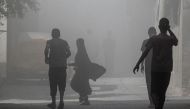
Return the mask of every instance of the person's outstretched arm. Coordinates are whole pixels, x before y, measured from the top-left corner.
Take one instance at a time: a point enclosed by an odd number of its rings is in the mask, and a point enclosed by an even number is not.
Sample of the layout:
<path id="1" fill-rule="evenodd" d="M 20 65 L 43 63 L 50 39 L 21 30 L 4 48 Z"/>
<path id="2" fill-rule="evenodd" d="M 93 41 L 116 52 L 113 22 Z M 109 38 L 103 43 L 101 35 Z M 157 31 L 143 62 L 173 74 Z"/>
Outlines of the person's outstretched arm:
<path id="1" fill-rule="evenodd" d="M 142 62 L 147 55 L 150 50 L 152 47 L 150 46 L 148 46 L 142 54 L 136 65 L 133 70 L 133 73 L 136 74 L 136 70 L 138 73 L 140 63 L 142 63 Z"/>
<path id="2" fill-rule="evenodd" d="M 145 39 L 142 44 L 141 49 L 142 53 L 145 51 L 146 47 L 146 45 L 147 41 Z M 141 71 L 143 74 L 144 70 L 144 59 L 141 63 Z"/>
<path id="3" fill-rule="evenodd" d="M 66 56 L 67 58 L 71 56 L 71 53 L 70 48 L 67 42 L 66 44 Z"/>
<path id="4" fill-rule="evenodd" d="M 50 47 L 49 42 L 49 41 L 46 42 L 46 46 L 44 51 L 45 59 L 45 63 L 48 64 L 49 64 L 49 51 Z"/>
<path id="5" fill-rule="evenodd" d="M 172 38 L 172 44 L 176 46 L 178 45 L 178 40 L 174 33 L 172 32 L 170 28 L 169 27 L 168 31 L 170 35 Z"/>
<path id="6" fill-rule="evenodd" d="M 141 63 L 141 73 L 144 73 L 145 68 L 144 65 L 144 59 Z"/>

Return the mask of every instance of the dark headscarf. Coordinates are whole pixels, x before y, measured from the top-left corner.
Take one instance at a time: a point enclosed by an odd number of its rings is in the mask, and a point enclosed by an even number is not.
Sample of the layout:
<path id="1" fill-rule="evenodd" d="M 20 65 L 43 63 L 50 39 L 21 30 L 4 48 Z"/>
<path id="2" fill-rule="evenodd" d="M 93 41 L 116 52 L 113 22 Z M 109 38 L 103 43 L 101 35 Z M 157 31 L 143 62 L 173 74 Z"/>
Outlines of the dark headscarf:
<path id="1" fill-rule="evenodd" d="M 78 48 L 77 53 L 75 57 L 75 63 L 76 63 L 78 67 L 82 67 L 82 68 L 86 67 L 87 68 L 90 63 L 91 63 L 86 50 L 84 42 L 84 39 L 81 38 L 77 39 L 76 43 L 77 45 L 77 50 Z"/>

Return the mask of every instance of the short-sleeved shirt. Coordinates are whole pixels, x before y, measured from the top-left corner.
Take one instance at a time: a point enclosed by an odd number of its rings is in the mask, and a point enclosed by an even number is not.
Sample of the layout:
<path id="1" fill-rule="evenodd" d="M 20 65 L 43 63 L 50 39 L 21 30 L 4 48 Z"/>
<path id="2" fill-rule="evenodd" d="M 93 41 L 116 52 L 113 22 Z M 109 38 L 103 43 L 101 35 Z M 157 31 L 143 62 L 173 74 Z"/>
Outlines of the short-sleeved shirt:
<path id="1" fill-rule="evenodd" d="M 67 64 L 66 64 L 68 55 L 67 53 L 69 49 L 69 45 L 68 44 L 65 40 L 58 38 L 54 38 L 52 39 L 47 41 L 47 44 L 49 44 L 49 49 L 50 47 L 49 54 L 49 63 L 50 67 L 64 67 L 65 65 L 65 68 Z"/>
<path id="2" fill-rule="evenodd" d="M 160 34 L 155 36 L 154 36 L 150 38 L 146 46 L 152 48 L 153 50 L 152 62 L 151 67 L 151 71 L 156 72 L 171 72 L 173 68 L 173 61 L 172 50 L 172 46 L 175 45 L 175 44 L 172 37 L 166 34 L 162 35 L 164 34 Z"/>

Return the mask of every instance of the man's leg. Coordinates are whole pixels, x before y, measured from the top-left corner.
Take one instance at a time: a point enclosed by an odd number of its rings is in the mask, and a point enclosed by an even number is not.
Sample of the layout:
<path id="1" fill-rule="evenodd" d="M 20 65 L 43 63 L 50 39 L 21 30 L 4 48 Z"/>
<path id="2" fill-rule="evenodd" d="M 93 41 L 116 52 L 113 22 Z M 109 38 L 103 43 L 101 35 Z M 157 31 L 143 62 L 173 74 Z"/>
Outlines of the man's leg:
<path id="1" fill-rule="evenodd" d="M 52 101 L 49 105 L 48 103 L 48 107 L 53 108 L 54 109 L 56 106 L 56 97 L 57 89 L 57 85 L 54 73 L 52 72 L 54 72 L 54 68 L 50 68 L 49 71 L 49 78 L 50 90 L 50 94 Z"/>
<path id="2" fill-rule="evenodd" d="M 63 101 L 65 89 L 66 87 L 66 74 L 67 76 L 66 72 L 66 68 L 62 67 L 64 68 L 59 68 L 58 77 L 58 82 L 59 80 L 58 84 L 60 95 L 60 101 L 58 109 L 59 107 L 59 109 L 63 109 L 64 107 L 64 101 Z"/>
<path id="3" fill-rule="evenodd" d="M 164 105 L 166 93 L 167 89 L 169 85 L 171 73 L 169 72 L 163 72 L 163 74 L 162 79 L 163 77 L 161 84 L 162 82 L 160 93 L 160 103 L 159 106 L 160 104 L 160 109 L 162 109 Z"/>
<path id="4" fill-rule="evenodd" d="M 160 87 L 159 82 L 160 78 L 158 74 L 160 72 L 151 72 L 151 97 L 155 106 L 155 109 L 159 109 L 159 88 L 160 90 L 159 85 Z"/>

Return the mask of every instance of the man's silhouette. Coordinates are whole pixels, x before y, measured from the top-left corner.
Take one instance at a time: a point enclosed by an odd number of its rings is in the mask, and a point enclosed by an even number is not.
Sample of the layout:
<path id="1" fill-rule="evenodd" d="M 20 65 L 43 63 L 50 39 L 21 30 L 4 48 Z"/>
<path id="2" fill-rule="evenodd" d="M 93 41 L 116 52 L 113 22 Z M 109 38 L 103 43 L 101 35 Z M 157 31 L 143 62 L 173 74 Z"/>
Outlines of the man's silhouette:
<path id="1" fill-rule="evenodd" d="M 165 100 L 165 96 L 170 80 L 171 72 L 173 68 L 173 61 L 172 52 L 172 48 L 175 44 L 176 47 L 178 43 L 178 40 L 170 28 L 169 21 L 167 18 L 162 18 L 159 23 L 159 28 L 161 33 L 155 36 L 151 37 L 146 45 L 146 49 L 145 50 L 141 56 L 133 70 L 134 73 L 139 70 L 139 65 L 144 59 L 152 48 L 153 52 L 151 67 L 151 94 L 153 101 L 155 105 L 155 109 L 163 109 L 163 107 Z M 169 32 L 169 35 L 166 33 Z"/>
<path id="2" fill-rule="evenodd" d="M 56 98 L 57 88 L 59 88 L 60 96 L 60 102 L 58 108 L 59 109 L 63 109 L 64 107 L 63 96 L 64 98 L 64 93 L 66 85 L 66 73 L 67 63 L 67 59 L 71 54 L 68 43 L 65 40 L 61 39 L 60 38 L 60 30 L 55 28 L 55 29 L 52 30 L 52 39 L 47 41 L 45 51 L 44 49 L 45 59 L 45 63 L 48 64 L 49 64 L 49 73 L 50 91 L 50 95 L 52 98 L 52 103 L 48 104 L 48 107 L 55 109 L 56 107 Z"/>
<path id="3" fill-rule="evenodd" d="M 152 50 L 150 50 L 145 59 L 145 63 L 144 60 L 141 64 L 141 71 L 144 72 L 145 70 L 145 77 L 147 86 L 149 101 L 150 101 L 149 108 L 153 108 L 154 106 L 151 96 L 151 68 L 152 54 Z M 156 29 L 154 27 L 150 27 L 148 31 L 149 38 L 144 40 L 141 48 L 141 51 L 144 52 L 146 48 L 146 45 L 148 41 L 151 37 L 156 35 L 157 33 L 156 34 Z"/>

